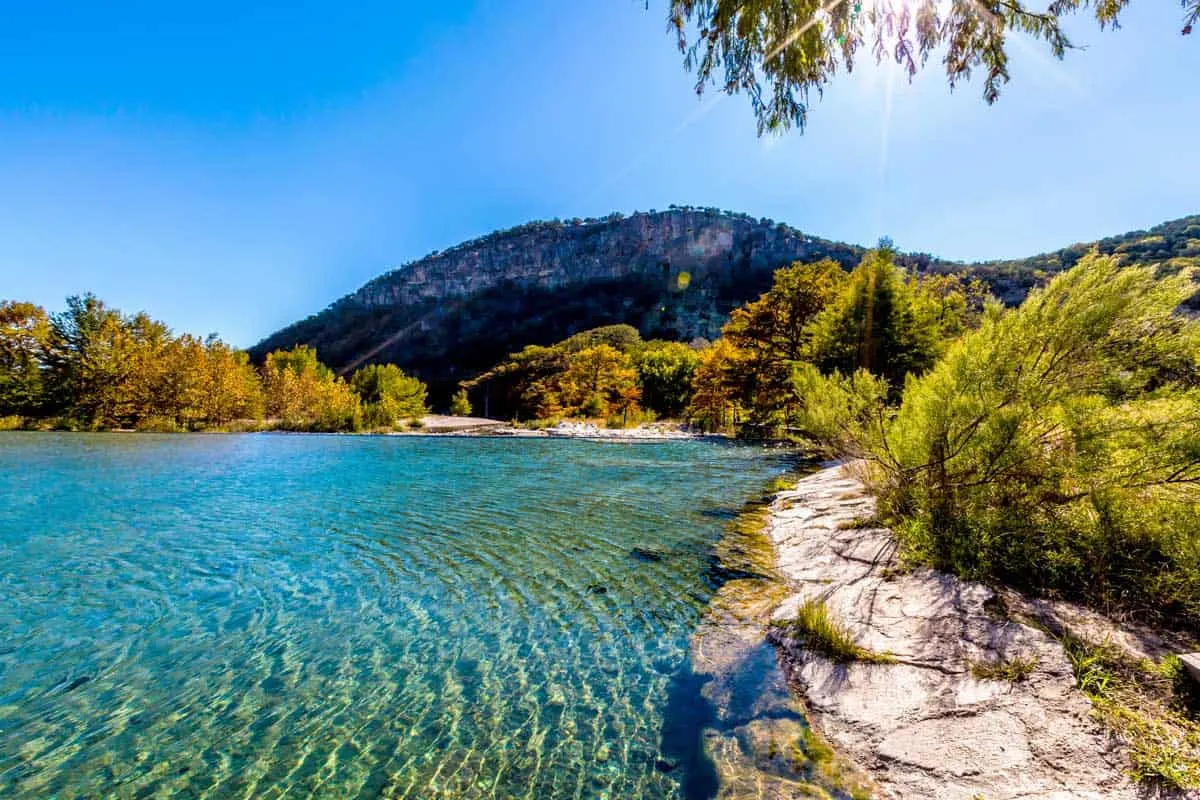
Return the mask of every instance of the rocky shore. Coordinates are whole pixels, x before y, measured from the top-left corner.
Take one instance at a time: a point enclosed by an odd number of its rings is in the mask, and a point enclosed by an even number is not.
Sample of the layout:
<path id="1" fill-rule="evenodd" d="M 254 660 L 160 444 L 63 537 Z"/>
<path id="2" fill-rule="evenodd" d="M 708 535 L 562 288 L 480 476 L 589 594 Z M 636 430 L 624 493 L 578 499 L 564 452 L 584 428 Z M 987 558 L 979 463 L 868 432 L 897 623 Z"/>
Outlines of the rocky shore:
<path id="1" fill-rule="evenodd" d="M 402 435 L 418 435 L 437 434 L 468 436 L 488 436 L 526 438 L 573 438 L 599 440 L 684 440 L 710 437 L 679 423 L 663 422 L 650 423 L 628 428 L 606 428 L 591 422 L 565 420 L 546 428 L 521 428 L 506 422 L 482 418 L 428 415 L 421 420 L 421 426 L 402 432 Z"/>
<path id="2" fill-rule="evenodd" d="M 769 510 L 768 533 L 776 548 L 777 568 L 788 593 L 773 613 L 774 620 L 791 620 L 804 602 L 818 599 L 864 648 L 890 657 L 890 663 L 837 663 L 805 649 L 782 626 L 771 629 L 789 682 L 805 700 L 807 720 L 843 754 L 871 776 L 874 797 L 952 800 L 1127 800 L 1147 796 L 1124 775 L 1128 765 L 1119 744 L 1094 721 L 1089 702 L 1076 688 L 1071 665 L 1059 642 L 1037 627 L 1014 620 L 990 588 L 929 570 L 903 572 L 898 569 L 895 539 L 889 529 L 873 526 L 874 501 L 846 468 L 834 465 L 808 477 L 776 497 Z M 993 666 L 1016 662 L 1031 665 L 1019 680 L 977 679 L 978 665 Z"/>

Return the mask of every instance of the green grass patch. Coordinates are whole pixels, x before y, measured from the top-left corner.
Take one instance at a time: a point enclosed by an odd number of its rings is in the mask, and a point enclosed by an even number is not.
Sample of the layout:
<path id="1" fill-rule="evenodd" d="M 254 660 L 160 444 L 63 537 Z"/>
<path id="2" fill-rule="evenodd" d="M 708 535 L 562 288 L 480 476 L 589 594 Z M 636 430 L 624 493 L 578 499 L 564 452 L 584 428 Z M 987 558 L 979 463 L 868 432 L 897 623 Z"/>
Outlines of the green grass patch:
<path id="1" fill-rule="evenodd" d="M 820 654 L 837 663 L 863 662 L 868 663 L 894 663 L 894 657 L 886 653 L 878 653 L 859 645 L 846 627 L 831 617 L 824 601 L 814 599 L 805 602 L 799 609 L 795 618 L 789 620 L 773 622 L 774 626 L 784 630 L 790 635 L 800 640 L 804 648 Z"/>
<path id="2" fill-rule="evenodd" d="M 1034 671 L 1039 663 L 1036 657 L 1027 657 L 1016 656 L 991 662 L 974 662 L 970 664 L 971 674 L 976 678 L 982 680 L 992 680 L 1012 682 L 1020 682 L 1026 680 Z"/>
<path id="3" fill-rule="evenodd" d="M 1200 789 L 1200 722 L 1197 718 L 1196 694 L 1180 660 L 1170 655 L 1158 663 L 1145 660 L 1135 661 L 1109 643 L 1094 645 L 1067 633 L 1061 640 L 1073 666 L 1078 687 L 1092 702 L 1098 719 L 1128 744 L 1133 778 L 1165 789 Z"/>

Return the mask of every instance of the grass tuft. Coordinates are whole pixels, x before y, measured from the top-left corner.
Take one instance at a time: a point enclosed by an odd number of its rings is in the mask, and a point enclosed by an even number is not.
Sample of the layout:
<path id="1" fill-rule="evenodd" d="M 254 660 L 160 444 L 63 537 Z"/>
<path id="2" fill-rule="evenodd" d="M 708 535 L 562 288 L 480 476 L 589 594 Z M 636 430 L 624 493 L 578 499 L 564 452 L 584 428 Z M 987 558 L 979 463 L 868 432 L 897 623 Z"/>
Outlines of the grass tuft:
<path id="1" fill-rule="evenodd" d="M 970 664 L 970 672 L 976 679 L 1005 681 L 1014 683 L 1026 680 L 1034 671 L 1039 663 L 1037 658 L 1032 656 L 1024 657 L 1016 656 L 1009 658 L 1004 658 L 994 662 L 974 662 Z"/>
<path id="2" fill-rule="evenodd" d="M 858 645 L 849 630 L 831 617 L 824 602 L 814 599 L 805 602 L 799 609 L 795 619 L 773 622 L 774 626 L 799 639 L 805 648 L 818 653 L 837 663 L 863 662 L 868 663 L 892 663 L 896 660 L 890 654 L 878 653 Z"/>
<path id="3" fill-rule="evenodd" d="M 883 523 L 877 515 L 857 517 L 848 520 L 844 520 L 837 525 L 838 530 L 851 530 L 875 528 L 882 527 Z"/>

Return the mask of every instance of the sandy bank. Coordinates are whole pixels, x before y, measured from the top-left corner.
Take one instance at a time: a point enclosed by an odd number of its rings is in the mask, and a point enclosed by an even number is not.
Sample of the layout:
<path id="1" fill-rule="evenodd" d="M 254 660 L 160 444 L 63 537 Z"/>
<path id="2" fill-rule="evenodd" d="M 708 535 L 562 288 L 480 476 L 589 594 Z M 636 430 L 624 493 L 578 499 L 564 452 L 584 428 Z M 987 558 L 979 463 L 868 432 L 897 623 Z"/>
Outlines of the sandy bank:
<path id="1" fill-rule="evenodd" d="M 861 483 L 836 466 L 807 477 L 773 501 L 768 531 L 777 551 L 778 569 L 790 592 L 773 614 L 776 620 L 791 619 L 805 600 L 823 598 L 832 616 L 849 628 L 861 646 L 895 656 L 895 663 L 839 665 L 803 649 L 778 628 L 771 635 L 781 650 L 786 674 L 807 701 L 809 720 L 842 752 L 868 771 L 877 786 L 876 797 L 1009 800 L 1131 800 L 1142 795 L 1124 775 L 1126 763 L 1118 745 L 1092 719 L 1090 702 L 1076 689 L 1071 665 L 1060 644 L 1042 631 L 996 614 L 991 589 L 930 570 L 896 573 L 896 542 L 889 529 L 856 527 L 874 516 L 874 499 L 866 495 Z M 1024 682 L 973 678 L 970 666 L 1017 657 L 1036 659 L 1036 667 Z"/>

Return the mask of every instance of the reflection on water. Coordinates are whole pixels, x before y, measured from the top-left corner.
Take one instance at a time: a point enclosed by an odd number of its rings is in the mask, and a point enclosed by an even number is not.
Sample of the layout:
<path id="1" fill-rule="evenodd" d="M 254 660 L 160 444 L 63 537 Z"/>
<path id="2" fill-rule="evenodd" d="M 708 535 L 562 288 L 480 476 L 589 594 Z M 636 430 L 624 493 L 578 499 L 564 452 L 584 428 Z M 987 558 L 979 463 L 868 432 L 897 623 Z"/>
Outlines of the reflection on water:
<path id="1" fill-rule="evenodd" d="M 721 577 L 708 556 L 727 514 L 783 465 L 768 451 L 685 442 L 649 444 L 362 437 L 57 435 L 0 434 L 0 795 L 7 797 L 282 797 L 541 798 L 714 797 L 716 774 L 699 737 L 713 713 L 688 662 L 688 637 Z"/>

